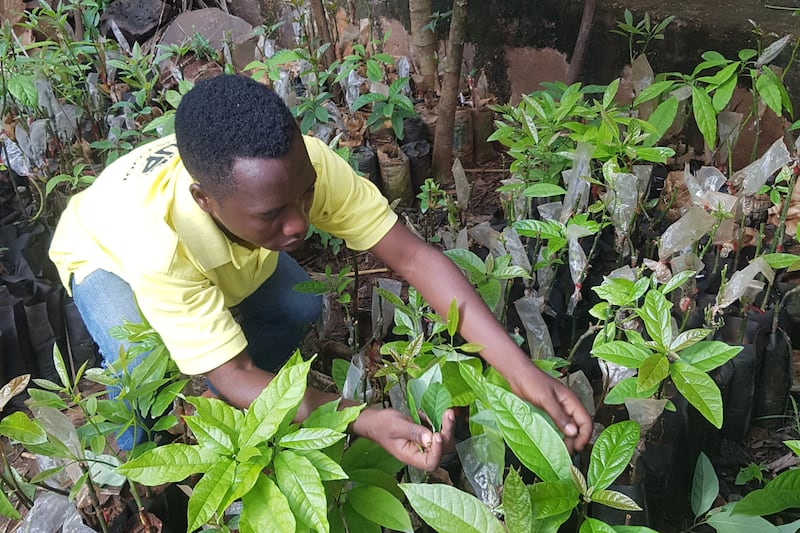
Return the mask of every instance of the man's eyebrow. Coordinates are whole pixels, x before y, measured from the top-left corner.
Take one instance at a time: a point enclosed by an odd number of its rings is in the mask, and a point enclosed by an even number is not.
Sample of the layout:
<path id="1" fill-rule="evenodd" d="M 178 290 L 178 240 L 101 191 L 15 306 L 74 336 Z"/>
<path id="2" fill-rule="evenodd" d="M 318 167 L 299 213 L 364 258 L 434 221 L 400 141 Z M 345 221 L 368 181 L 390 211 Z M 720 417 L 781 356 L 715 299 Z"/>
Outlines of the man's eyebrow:
<path id="1" fill-rule="evenodd" d="M 273 216 L 278 214 L 284 209 L 284 205 L 281 205 L 261 212 L 259 216 L 266 217 Z"/>

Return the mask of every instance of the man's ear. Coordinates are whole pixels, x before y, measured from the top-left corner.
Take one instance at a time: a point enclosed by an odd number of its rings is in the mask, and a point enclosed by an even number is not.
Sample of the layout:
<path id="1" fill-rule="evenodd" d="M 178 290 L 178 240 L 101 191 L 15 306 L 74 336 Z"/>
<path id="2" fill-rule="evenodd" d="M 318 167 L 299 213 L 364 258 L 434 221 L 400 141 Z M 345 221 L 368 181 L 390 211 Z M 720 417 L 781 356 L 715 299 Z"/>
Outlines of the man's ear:
<path id="1" fill-rule="evenodd" d="M 214 209 L 213 206 L 213 200 L 209 194 L 197 183 L 190 184 L 190 192 L 193 198 L 202 210 L 208 213 L 212 213 Z"/>

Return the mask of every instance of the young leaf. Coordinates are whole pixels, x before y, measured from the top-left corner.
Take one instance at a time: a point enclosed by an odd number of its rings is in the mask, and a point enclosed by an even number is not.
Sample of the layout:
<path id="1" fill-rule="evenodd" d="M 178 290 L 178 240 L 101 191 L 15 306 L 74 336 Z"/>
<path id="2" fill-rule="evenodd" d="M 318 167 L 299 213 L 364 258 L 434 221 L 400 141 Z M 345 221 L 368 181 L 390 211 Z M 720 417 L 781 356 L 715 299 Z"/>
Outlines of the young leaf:
<path id="1" fill-rule="evenodd" d="M 452 338 L 456 333 L 458 328 L 459 322 L 459 313 L 457 301 L 453 298 L 448 309 L 447 320 L 447 327 L 448 335 Z"/>
<path id="2" fill-rule="evenodd" d="M 604 403 L 611 405 L 617 405 L 625 403 L 625 400 L 632 398 L 648 398 L 654 395 L 657 390 L 660 383 L 656 383 L 651 389 L 644 390 L 640 392 L 637 388 L 638 379 L 634 377 L 624 379 L 611 389 L 604 399 Z"/>
<path id="3" fill-rule="evenodd" d="M 642 319 L 646 329 L 651 338 L 660 346 L 664 348 L 668 347 L 671 343 L 672 339 L 671 310 L 672 305 L 663 294 L 657 291 L 649 291 L 645 297 L 644 306 L 638 310 L 638 314 Z"/>
<path id="4" fill-rule="evenodd" d="M 440 383 L 432 383 L 423 394 L 421 401 L 421 408 L 428 418 L 436 432 L 441 431 L 442 416 L 446 410 L 452 406 L 452 396 L 446 387 Z"/>
<path id="5" fill-rule="evenodd" d="M 310 461 L 304 457 L 289 450 L 285 450 L 275 455 L 273 462 L 278 486 L 287 499 L 290 507 L 301 522 L 310 528 L 317 531 L 329 531 L 329 524 L 327 518 L 327 506 L 324 488 L 319 473 Z"/>
<path id="6" fill-rule="evenodd" d="M 763 488 L 750 492 L 741 500 L 737 502 L 733 510 L 733 514 L 758 515 L 768 515 L 778 513 L 791 508 L 800 508 L 800 470 L 786 470 L 773 479 Z"/>
<path id="7" fill-rule="evenodd" d="M 712 379 L 704 372 L 699 370 L 692 366 L 677 360 L 670 365 L 670 374 L 677 389 L 698 411 L 718 429 L 722 428 L 723 415 L 721 394 L 719 389 Z"/>
<path id="8" fill-rule="evenodd" d="M 637 392 L 640 393 L 651 389 L 665 379 L 669 374 L 669 362 L 666 356 L 660 353 L 656 353 L 646 359 L 640 366 L 637 381 Z"/>
<path id="9" fill-rule="evenodd" d="M 486 270 L 484 262 L 475 254 L 468 250 L 455 248 L 457 249 L 453 249 L 445 250 L 444 254 L 449 258 L 460 268 L 470 274 L 477 274 L 482 276 L 486 274 Z"/>
<path id="10" fill-rule="evenodd" d="M 645 347 L 633 344 L 623 341 L 610 341 L 595 347 L 591 350 L 592 355 L 607 361 L 621 365 L 627 368 L 638 368 L 646 359 L 652 355 L 651 351 Z"/>
<path id="11" fill-rule="evenodd" d="M 523 192 L 523 196 L 531 198 L 545 198 L 564 195 L 568 192 L 560 186 L 555 184 L 545 183 L 537 183 L 527 187 Z"/>
<path id="12" fill-rule="evenodd" d="M 591 518 L 586 518 L 586 520 L 582 523 L 578 533 L 616 533 L 615 528 L 597 519 Z"/>
<path id="13" fill-rule="evenodd" d="M 294 450 L 300 455 L 308 459 L 317 470 L 322 481 L 326 481 L 348 479 L 348 476 L 337 462 L 323 452 L 314 449 L 308 450 Z"/>
<path id="14" fill-rule="evenodd" d="M 223 512 L 227 494 L 233 484 L 236 467 L 236 461 L 221 456 L 218 462 L 210 468 L 195 486 L 188 503 L 188 513 L 189 525 L 188 530 L 193 531 L 204 525 L 214 516 Z"/>
<path id="15" fill-rule="evenodd" d="M 184 421 L 191 430 L 197 440 L 198 444 L 222 456 L 229 455 L 234 452 L 234 442 L 230 435 L 213 422 L 196 416 L 189 416 L 184 418 Z"/>
<path id="16" fill-rule="evenodd" d="M 735 504 L 726 506 L 720 512 L 716 512 L 707 518 L 708 525 L 712 526 L 719 533 L 739 533 L 744 531 L 758 533 L 775 532 L 777 528 L 772 524 L 760 516 L 753 516 L 742 514 L 736 514 L 736 509 L 740 501 Z M 789 532 L 795 532 L 797 529 L 790 529 Z"/>
<path id="17" fill-rule="evenodd" d="M 592 493 L 591 500 L 594 502 L 602 504 L 615 509 L 631 511 L 642 511 L 641 507 L 630 497 L 620 492 L 609 490 L 598 490 Z"/>
<path id="18" fill-rule="evenodd" d="M 285 418 L 292 415 L 302 400 L 306 389 L 306 377 L 312 361 L 311 360 L 292 366 L 284 366 L 253 402 L 247 412 L 245 418 L 238 442 L 240 448 L 258 445 L 272 436 L 276 431 Z"/>
<path id="19" fill-rule="evenodd" d="M 514 394 L 494 385 L 488 383 L 484 386 L 489 407 L 495 415 L 497 423 L 505 441 L 524 465 L 545 481 L 554 481 L 569 477 L 571 460 L 560 435 L 553 427 L 550 421 L 528 404 Z"/>
<path id="20" fill-rule="evenodd" d="M 175 443 L 158 447 L 147 452 L 134 459 L 123 464 L 117 468 L 118 473 L 134 481 L 150 486 L 173 482 L 178 482 L 195 473 L 205 472 L 220 460 L 219 456 L 209 449 L 198 446 Z"/>
<path id="21" fill-rule="evenodd" d="M 301 425 L 306 428 L 328 428 L 338 432 L 344 433 L 349 425 L 358 418 L 359 414 L 366 407 L 366 403 L 341 409 L 338 408 L 340 400 L 338 399 L 327 403 L 314 410 Z"/>
<path id="22" fill-rule="evenodd" d="M 779 86 L 780 81 L 768 67 L 760 68 L 760 73 L 756 80 L 756 89 L 759 95 L 766 105 L 777 115 L 781 116 L 782 107 L 781 92 Z"/>
<path id="23" fill-rule="evenodd" d="M 589 488 L 594 490 L 605 489 L 623 472 L 631 460 L 640 436 L 639 424 L 632 421 L 624 421 L 609 426 L 601 433 L 592 449 L 587 482 Z"/>
<path id="24" fill-rule="evenodd" d="M 673 341 L 669 347 L 669 351 L 676 352 L 683 350 L 703 340 L 713 333 L 713 330 L 699 328 L 685 331 L 679 334 Z"/>
<path id="25" fill-rule="evenodd" d="M 362 485 L 353 488 L 347 492 L 347 500 L 357 512 L 369 520 L 394 531 L 400 531 L 411 533 L 413 529 L 408 513 L 400 500 L 385 490 L 376 486 Z"/>
<path id="26" fill-rule="evenodd" d="M 213 424 L 219 429 L 225 432 L 233 442 L 237 439 L 244 419 L 244 413 L 240 410 L 217 398 L 195 397 L 187 397 L 186 401 L 195 407 L 195 414 L 193 418 L 199 418 L 209 423 Z"/>
<path id="27" fill-rule="evenodd" d="M 680 351 L 679 357 L 682 362 L 689 364 L 698 370 L 705 372 L 710 371 L 722 365 L 737 355 L 743 348 L 743 346 L 732 346 L 720 341 L 700 341 Z"/>
<path id="28" fill-rule="evenodd" d="M 695 517 L 698 518 L 710 510 L 719 492 L 719 484 L 717 476 L 711 463 L 707 456 L 700 451 L 694 472 L 691 493 L 691 507 Z"/>
<path id="29" fill-rule="evenodd" d="M 570 512 L 578 505 L 580 496 L 579 491 L 575 484 L 569 479 L 539 482 L 528 487 L 533 507 L 533 517 L 538 520 L 558 516 L 566 512 Z"/>
<path id="30" fill-rule="evenodd" d="M 0 422 L 0 434 L 4 435 L 25 445 L 32 445 L 47 443 L 47 435 L 44 428 L 37 422 L 30 419 L 22 412 L 18 411 L 3 418 Z"/>
<path id="31" fill-rule="evenodd" d="M 800 256 L 794 254 L 782 253 L 774 253 L 761 256 L 771 268 L 776 270 L 790 267 L 800 262 Z"/>
<path id="32" fill-rule="evenodd" d="M 296 522 L 288 501 L 274 482 L 264 475 L 260 475 L 254 487 L 242 497 L 242 511 L 239 523 L 240 533 L 259 533 L 272 530 L 279 531 L 295 531 Z"/>
<path id="33" fill-rule="evenodd" d="M 692 270 L 687 270 L 679 273 L 675 275 L 660 289 L 661 293 L 665 296 L 676 289 L 680 287 L 689 279 L 695 276 L 696 272 Z"/>
<path id="34" fill-rule="evenodd" d="M 325 428 L 303 428 L 284 436 L 279 440 L 279 444 L 284 447 L 297 450 L 320 450 L 331 446 L 345 437 L 344 433 Z"/>
<path id="35" fill-rule="evenodd" d="M 405 483 L 400 486 L 412 507 L 423 520 L 435 530 L 440 533 L 505 533 L 505 529 L 486 506 L 475 497 L 454 487 L 442 484 L 415 484 Z"/>
<path id="36" fill-rule="evenodd" d="M 4 491 L 0 491 L 0 515 L 10 518 L 14 520 L 18 520 L 21 518 L 19 513 L 15 507 L 11 503 L 6 495 Z"/>
<path id="37" fill-rule="evenodd" d="M 692 90 L 692 104 L 694 117 L 707 145 L 712 149 L 716 146 L 717 128 L 716 114 L 710 96 L 702 89 L 693 85 Z"/>
<path id="38" fill-rule="evenodd" d="M 510 468 L 506 477 L 502 494 L 505 524 L 510 533 L 524 532 L 526 533 L 531 531 L 533 520 L 531 498 L 530 494 L 516 469 Z"/>

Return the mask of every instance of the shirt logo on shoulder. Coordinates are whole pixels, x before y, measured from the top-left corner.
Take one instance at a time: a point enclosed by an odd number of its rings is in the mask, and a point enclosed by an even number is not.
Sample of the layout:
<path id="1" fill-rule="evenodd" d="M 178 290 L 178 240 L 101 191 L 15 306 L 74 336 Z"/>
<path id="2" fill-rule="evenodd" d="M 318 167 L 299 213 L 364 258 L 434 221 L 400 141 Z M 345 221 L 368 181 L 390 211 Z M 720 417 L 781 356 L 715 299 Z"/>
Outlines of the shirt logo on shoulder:
<path id="1" fill-rule="evenodd" d="M 149 154 L 145 161 L 145 164 L 142 170 L 143 173 L 148 173 L 165 163 L 175 155 L 177 146 L 173 143 L 163 147 L 156 151 Z"/>

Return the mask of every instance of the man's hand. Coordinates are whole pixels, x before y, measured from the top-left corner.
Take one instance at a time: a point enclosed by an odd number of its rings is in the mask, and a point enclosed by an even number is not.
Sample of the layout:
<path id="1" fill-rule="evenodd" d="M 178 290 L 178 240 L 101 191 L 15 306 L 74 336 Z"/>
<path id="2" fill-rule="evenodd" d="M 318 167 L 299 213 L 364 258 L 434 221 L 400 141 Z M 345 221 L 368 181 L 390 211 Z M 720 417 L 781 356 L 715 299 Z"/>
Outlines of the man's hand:
<path id="1" fill-rule="evenodd" d="M 515 394 L 547 412 L 565 436 L 565 442 L 570 452 L 582 450 L 588 442 L 592 434 L 593 427 L 591 418 L 575 394 L 567 387 L 557 380 L 544 373 L 532 365 L 522 365 L 518 372 L 510 376 L 509 383 Z"/>
<path id="2" fill-rule="evenodd" d="M 454 412 L 450 409 L 444 413 L 440 432 L 435 433 L 423 426 L 416 424 L 410 419 L 395 409 L 366 408 L 351 426 L 354 433 L 368 438 L 376 442 L 403 463 L 427 471 L 433 471 L 439 466 L 442 456 L 453 449 Z"/>

